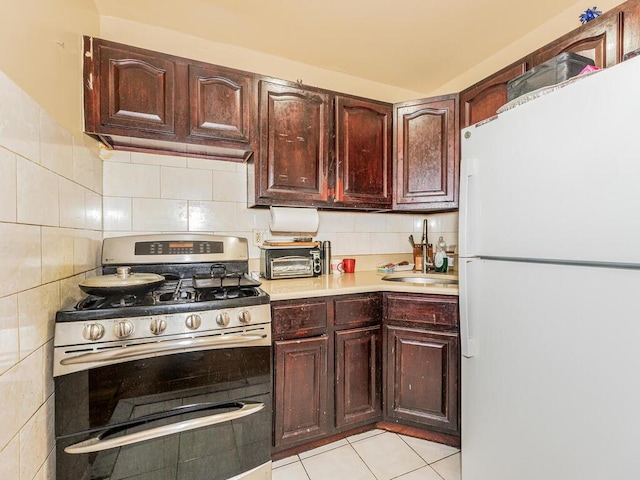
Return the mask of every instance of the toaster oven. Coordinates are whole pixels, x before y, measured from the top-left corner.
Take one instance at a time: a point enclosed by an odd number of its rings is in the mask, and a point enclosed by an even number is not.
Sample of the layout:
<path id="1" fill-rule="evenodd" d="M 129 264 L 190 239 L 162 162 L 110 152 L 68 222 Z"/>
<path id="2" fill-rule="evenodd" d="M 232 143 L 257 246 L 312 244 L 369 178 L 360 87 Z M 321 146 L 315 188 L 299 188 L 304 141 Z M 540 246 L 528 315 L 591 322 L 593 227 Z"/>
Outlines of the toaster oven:
<path id="1" fill-rule="evenodd" d="M 260 275 L 265 278 L 270 280 L 277 279 L 307 277 L 319 276 L 322 272 L 322 266 L 321 251 L 318 246 L 292 247 L 261 247 L 260 270 Z"/>

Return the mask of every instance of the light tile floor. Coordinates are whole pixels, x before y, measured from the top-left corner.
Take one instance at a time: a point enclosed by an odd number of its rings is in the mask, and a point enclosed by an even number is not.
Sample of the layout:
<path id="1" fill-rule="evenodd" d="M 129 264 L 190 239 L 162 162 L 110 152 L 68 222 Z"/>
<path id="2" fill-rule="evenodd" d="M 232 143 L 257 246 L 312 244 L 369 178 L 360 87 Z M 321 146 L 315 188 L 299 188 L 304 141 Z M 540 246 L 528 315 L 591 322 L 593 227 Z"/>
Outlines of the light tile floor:
<path id="1" fill-rule="evenodd" d="M 273 467 L 273 480 L 460 480 L 460 453 L 459 449 L 440 444 L 380 430 L 373 430 L 361 434 L 352 436 L 345 439 L 274 462 Z"/>

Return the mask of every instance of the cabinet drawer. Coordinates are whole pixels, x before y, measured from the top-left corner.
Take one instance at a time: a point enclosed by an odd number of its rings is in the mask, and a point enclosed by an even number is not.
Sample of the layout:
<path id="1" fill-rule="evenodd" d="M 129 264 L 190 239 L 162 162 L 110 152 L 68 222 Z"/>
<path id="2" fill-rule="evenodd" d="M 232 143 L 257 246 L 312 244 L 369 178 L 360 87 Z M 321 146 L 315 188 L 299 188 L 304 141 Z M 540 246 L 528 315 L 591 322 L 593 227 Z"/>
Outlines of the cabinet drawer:
<path id="1" fill-rule="evenodd" d="M 382 313 L 382 302 L 380 294 L 369 294 L 365 295 L 357 295 L 334 298 L 335 327 L 358 327 L 368 324 L 380 322 Z"/>
<path id="2" fill-rule="evenodd" d="M 387 294 L 386 299 L 386 320 L 393 321 L 412 322 L 435 328 L 455 328 L 458 324 L 458 297 L 416 295 L 406 294 Z"/>
<path id="3" fill-rule="evenodd" d="M 304 337 L 318 335 L 326 333 L 327 323 L 327 309 L 326 302 L 323 300 L 319 301 L 294 301 L 280 302 L 272 304 L 272 326 L 274 334 L 281 338 L 286 337 Z"/>

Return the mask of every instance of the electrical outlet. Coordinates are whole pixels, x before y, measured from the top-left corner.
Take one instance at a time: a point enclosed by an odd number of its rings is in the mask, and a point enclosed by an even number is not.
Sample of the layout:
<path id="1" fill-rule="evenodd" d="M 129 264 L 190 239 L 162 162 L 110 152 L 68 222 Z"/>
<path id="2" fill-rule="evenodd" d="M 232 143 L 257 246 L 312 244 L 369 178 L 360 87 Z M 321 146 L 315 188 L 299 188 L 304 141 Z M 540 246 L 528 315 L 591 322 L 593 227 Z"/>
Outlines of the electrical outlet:
<path id="1" fill-rule="evenodd" d="M 265 239 L 266 232 L 264 230 L 254 229 L 253 232 L 253 245 L 256 246 L 262 246 Z"/>

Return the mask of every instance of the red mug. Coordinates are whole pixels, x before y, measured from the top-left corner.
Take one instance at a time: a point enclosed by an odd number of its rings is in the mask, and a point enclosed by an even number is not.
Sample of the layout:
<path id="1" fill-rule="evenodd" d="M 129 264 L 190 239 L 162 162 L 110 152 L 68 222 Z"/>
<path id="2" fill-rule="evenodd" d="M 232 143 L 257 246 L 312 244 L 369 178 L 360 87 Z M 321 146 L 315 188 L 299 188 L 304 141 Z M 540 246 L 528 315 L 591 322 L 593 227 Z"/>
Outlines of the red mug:
<path id="1" fill-rule="evenodd" d="M 346 258 L 342 260 L 341 265 L 343 269 L 344 273 L 354 273 L 355 269 L 355 264 L 356 260 L 353 258 Z"/>

